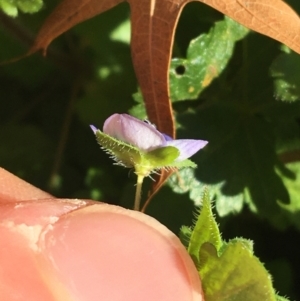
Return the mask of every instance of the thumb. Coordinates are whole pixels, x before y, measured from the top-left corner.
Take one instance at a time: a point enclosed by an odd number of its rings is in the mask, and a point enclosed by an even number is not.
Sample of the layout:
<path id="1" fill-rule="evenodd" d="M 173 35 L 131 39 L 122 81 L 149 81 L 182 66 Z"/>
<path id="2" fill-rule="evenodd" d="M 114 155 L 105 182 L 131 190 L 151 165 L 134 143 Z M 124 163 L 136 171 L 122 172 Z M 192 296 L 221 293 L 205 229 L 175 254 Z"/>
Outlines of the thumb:
<path id="1" fill-rule="evenodd" d="M 0 246 L 0 264 L 2 271 L 0 275 L 0 300 L 50 300 L 84 300 L 88 301 L 97 300 L 117 301 L 122 300 L 147 300 L 180 301 L 203 300 L 201 285 L 198 273 L 192 261 L 183 246 L 175 235 L 153 218 L 139 212 L 128 210 L 115 206 L 88 201 L 51 199 L 7 202 L 3 198 L 0 208 L 0 233 L 1 237 Z"/>

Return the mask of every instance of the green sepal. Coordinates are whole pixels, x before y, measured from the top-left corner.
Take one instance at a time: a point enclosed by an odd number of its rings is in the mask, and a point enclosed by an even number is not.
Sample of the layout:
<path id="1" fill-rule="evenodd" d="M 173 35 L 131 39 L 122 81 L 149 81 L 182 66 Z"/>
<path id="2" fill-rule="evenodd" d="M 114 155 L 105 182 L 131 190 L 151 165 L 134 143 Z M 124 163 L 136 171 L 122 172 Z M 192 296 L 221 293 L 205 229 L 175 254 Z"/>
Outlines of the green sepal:
<path id="1" fill-rule="evenodd" d="M 142 153 L 140 162 L 134 165 L 135 169 L 135 173 L 138 175 L 144 176 L 148 176 L 149 174 L 155 170 L 158 170 L 166 167 L 178 157 L 180 153 L 178 149 L 172 146 L 168 146 L 164 147 L 158 148 L 146 153 Z"/>
<path id="2" fill-rule="evenodd" d="M 167 166 L 168 166 L 173 163 L 180 154 L 179 150 L 175 147 L 171 146 L 165 146 L 167 147 L 163 147 L 155 149 L 149 152 L 144 154 L 143 157 L 151 165 L 155 168 L 161 168 Z"/>
<path id="3" fill-rule="evenodd" d="M 196 164 L 189 160 L 184 160 L 180 162 L 176 162 L 176 160 L 180 154 L 180 152 L 176 147 L 172 146 L 160 147 L 148 152 L 144 152 L 138 149 L 138 148 L 127 143 L 119 140 L 104 133 L 98 129 L 95 133 L 97 142 L 99 143 L 103 150 L 110 154 L 115 161 L 120 165 L 130 168 L 134 168 L 136 174 L 144 176 L 148 176 L 152 172 L 163 168 L 167 168 L 196 167 Z"/>
<path id="4" fill-rule="evenodd" d="M 114 138 L 104 133 L 98 129 L 95 133 L 97 142 L 99 143 L 102 148 L 116 160 L 118 164 L 122 165 L 129 168 L 135 167 L 135 165 L 141 163 L 142 159 L 142 152 L 137 148 L 129 144 Z"/>
<path id="5" fill-rule="evenodd" d="M 165 146 L 167 147 L 162 147 L 154 150 L 145 154 L 143 154 L 141 165 L 148 166 L 152 166 L 152 169 L 174 168 L 178 169 L 186 167 L 196 168 L 197 166 L 195 163 L 190 160 L 186 159 L 182 161 L 177 162 L 176 160 L 180 154 L 180 152 L 176 147 L 170 146 Z"/>
<path id="6" fill-rule="evenodd" d="M 276 295 L 276 301 L 289 301 L 289 299 L 287 299 L 287 298 Z"/>

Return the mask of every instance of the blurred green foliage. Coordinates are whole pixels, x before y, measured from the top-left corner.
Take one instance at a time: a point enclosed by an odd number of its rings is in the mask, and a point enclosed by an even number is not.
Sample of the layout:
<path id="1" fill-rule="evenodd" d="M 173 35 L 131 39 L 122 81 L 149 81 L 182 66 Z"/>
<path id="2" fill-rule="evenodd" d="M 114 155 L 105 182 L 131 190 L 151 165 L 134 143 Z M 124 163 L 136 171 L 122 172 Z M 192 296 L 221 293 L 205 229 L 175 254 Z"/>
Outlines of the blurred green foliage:
<path id="1" fill-rule="evenodd" d="M 213 199 L 220 229 L 225 239 L 240 236 L 253 240 L 255 253 L 272 273 L 280 294 L 290 296 L 291 300 L 300 298 L 298 285 L 300 263 L 297 246 L 300 242 L 299 230 L 300 152 L 300 55 L 291 52 L 275 41 L 246 29 L 201 3 L 191 3 L 186 6 L 180 19 L 176 33 L 170 75 L 170 85 L 179 138 L 193 138 L 209 140 L 208 146 L 192 158 L 199 166 L 195 171 L 187 169 L 173 175 L 163 189 L 157 194 L 149 205 L 147 213 L 154 216 L 176 233 L 182 225 L 192 225 L 194 206 L 199 206 L 204 187 L 208 188 Z M 114 165 L 107 155 L 100 150 L 88 125 L 93 124 L 101 129 L 105 119 L 113 113 L 130 112 L 139 118 L 146 118 L 131 60 L 129 40 L 130 35 L 129 8 L 125 3 L 111 10 L 79 25 L 57 39 L 49 48 L 46 58 L 38 54 L 15 63 L 1 66 L 0 73 L 0 166 L 59 197 L 91 198 L 129 207 L 133 205 L 135 177 L 133 173 Z M 53 1 L 37 14 L 31 15 L 20 14 L 15 20 L 0 14 L 0 62 L 25 53 L 33 41 L 36 32 L 58 1 Z M 143 194 L 144 199 L 152 182 L 147 178 Z M 289 1 L 292 6 L 300 13 L 299 1 Z M 6 13 L 11 15 L 16 14 L 12 9 Z"/>
<path id="2" fill-rule="evenodd" d="M 43 1 L 39 0 L 0 0 L 0 8 L 3 12 L 12 17 L 16 17 L 18 15 L 18 11 L 20 11 L 24 13 L 33 13 L 37 12 L 41 9 L 43 5 Z"/>

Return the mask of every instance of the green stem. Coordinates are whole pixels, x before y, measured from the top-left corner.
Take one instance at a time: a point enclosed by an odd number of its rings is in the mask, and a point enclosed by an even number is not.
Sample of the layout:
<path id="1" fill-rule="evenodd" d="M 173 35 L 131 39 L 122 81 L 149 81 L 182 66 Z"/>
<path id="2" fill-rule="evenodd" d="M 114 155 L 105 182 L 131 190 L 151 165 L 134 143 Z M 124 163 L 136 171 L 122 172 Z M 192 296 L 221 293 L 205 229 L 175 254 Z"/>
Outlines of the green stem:
<path id="1" fill-rule="evenodd" d="M 144 177 L 143 175 L 137 175 L 136 193 L 135 196 L 134 206 L 134 210 L 135 210 L 139 211 L 140 209 L 141 194 L 141 190 Z"/>

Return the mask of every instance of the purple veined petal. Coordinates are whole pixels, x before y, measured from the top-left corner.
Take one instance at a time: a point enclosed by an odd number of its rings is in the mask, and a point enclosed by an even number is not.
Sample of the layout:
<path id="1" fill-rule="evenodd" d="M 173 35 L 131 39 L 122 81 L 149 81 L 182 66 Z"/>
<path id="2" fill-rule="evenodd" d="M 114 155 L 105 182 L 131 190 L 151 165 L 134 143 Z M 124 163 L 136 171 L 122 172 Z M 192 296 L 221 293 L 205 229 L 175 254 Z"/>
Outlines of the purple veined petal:
<path id="1" fill-rule="evenodd" d="M 163 135 L 151 125 L 140 120 L 127 114 L 114 114 L 107 119 L 104 124 L 103 128 L 103 132 L 117 139 L 135 146 L 143 151 L 149 151 L 162 146 L 165 145 L 166 141 Z"/>
<path id="2" fill-rule="evenodd" d="M 179 139 L 177 140 L 167 141 L 166 145 L 169 146 L 173 146 L 179 149 L 180 153 L 179 157 L 175 160 L 178 161 L 182 161 L 190 157 L 200 150 L 202 148 L 208 143 L 208 141 L 202 140 L 183 139 Z"/>
<path id="3" fill-rule="evenodd" d="M 166 134 L 162 133 L 162 134 L 164 137 L 166 141 L 170 141 L 174 140 L 174 139 Z"/>

